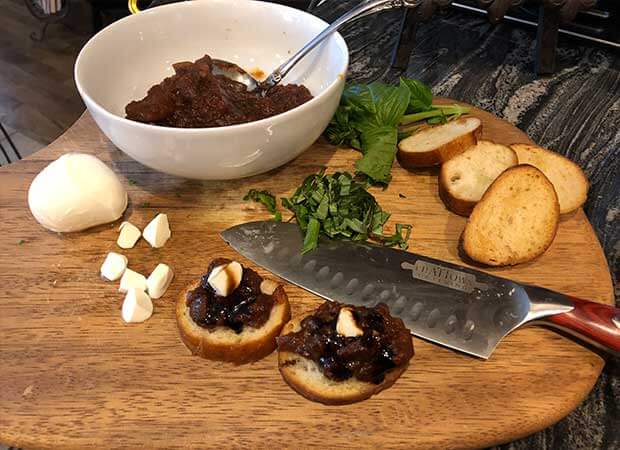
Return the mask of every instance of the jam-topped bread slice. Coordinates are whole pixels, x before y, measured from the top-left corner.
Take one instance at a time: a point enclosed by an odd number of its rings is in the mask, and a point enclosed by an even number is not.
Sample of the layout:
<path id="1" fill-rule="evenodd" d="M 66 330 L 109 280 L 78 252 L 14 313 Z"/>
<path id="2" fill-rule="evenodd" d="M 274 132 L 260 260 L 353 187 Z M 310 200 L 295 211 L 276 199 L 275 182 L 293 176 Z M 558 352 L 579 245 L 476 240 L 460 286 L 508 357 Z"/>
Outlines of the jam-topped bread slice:
<path id="1" fill-rule="evenodd" d="M 363 400 L 391 386 L 406 369 L 414 353 L 410 332 L 404 325 L 401 319 L 392 317 L 387 306 L 381 303 L 372 308 L 350 306 L 334 302 L 325 302 L 314 312 L 301 319 L 294 319 L 286 324 L 278 341 L 279 369 L 286 382 L 299 393 L 309 399 L 327 404 L 347 404 Z"/>
<path id="2" fill-rule="evenodd" d="M 275 350 L 277 337 L 285 323 L 290 319 L 290 305 L 283 287 L 270 280 L 265 280 L 252 269 L 242 267 L 239 263 L 221 257 L 211 262 L 206 273 L 198 280 L 181 293 L 177 301 L 176 310 L 177 323 L 183 342 L 193 353 L 208 359 L 225 361 L 241 364 L 261 359 Z"/>

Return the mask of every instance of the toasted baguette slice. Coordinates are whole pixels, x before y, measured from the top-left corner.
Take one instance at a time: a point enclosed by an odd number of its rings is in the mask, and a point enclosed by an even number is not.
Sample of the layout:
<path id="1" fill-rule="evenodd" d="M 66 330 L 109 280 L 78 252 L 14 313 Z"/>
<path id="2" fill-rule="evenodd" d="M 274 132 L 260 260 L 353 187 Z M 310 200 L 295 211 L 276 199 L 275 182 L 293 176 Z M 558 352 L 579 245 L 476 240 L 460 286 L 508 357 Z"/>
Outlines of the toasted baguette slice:
<path id="1" fill-rule="evenodd" d="M 551 183 L 540 170 L 528 165 L 518 165 L 504 171 L 492 184 L 475 207 L 466 225 L 463 235 L 463 248 L 467 255 L 476 261 L 492 266 L 512 265 L 532 260 L 546 251 L 555 237 L 559 219 L 559 205 L 556 193 Z"/>
<path id="2" fill-rule="evenodd" d="M 208 359 L 225 361 L 237 364 L 242 364 L 258 360 L 272 353 L 276 347 L 276 339 L 283 327 L 291 317 L 289 301 L 283 287 L 270 280 L 262 280 L 261 289 L 265 294 L 274 296 L 274 304 L 267 322 L 259 328 L 245 327 L 239 334 L 227 327 L 217 327 L 212 330 L 197 325 L 190 316 L 186 301 L 186 294 L 198 286 L 199 281 L 195 282 L 182 291 L 177 300 L 176 307 L 176 313 L 177 323 L 182 340 L 192 353 Z"/>
<path id="3" fill-rule="evenodd" d="M 586 200 L 589 184 L 586 176 L 579 166 L 572 161 L 557 153 L 537 146 L 524 144 L 515 144 L 511 146 L 516 153 L 520 164 L 528 164 L 536 167 L 543 172 L 553 185 L 557 193 L 560 205 L 560 213 L 563 214 L 574 211 L 583 205 Z"/>
<path id="4" fill-rule="evenodd" d="M 480 140 L 475 146 L 471 147 L 443 164 L 439 176 L 439 195 L 448 209 L 457 214 L 464 216 L 469 216 L 477 202 L 481 199 L 486 190 L 501 173 L 508 168 L 518 164 L 517 155 L 512 149 L 506 146 L 488 141 Z"/>
<path id="5" fill-rule="evenodd" d="M 297 392 L 308 399 L 329 405 L 341 405 L 354 403 L 367 399 L 385 389 L 391 387 L 407 368 L 408 364 L 396 367 L 387 372 L 382 383 L 376 384 L 360 381 L 354 378 L 343 381 L 334 381 L 324 376 L 319 367 L 314 361 L 292 352 L 278 351 L 279 370 L 287 384 Z M 286 324 L 282 331 L 282 335 L 298 331 L 303 317 L 292 320 Z"/>
<path id="6" fill-rule="evenodd" d="M 402 140 L 398 145 L 397 158 L 402 167 L 407 168 L 427 167 L 441 164 L 466 150 L 477 143 L 482 131 L 481 121 L 475 117 L 465 117 L 445 124 L 432 127 L 422 130 L 409 137 Z"/>

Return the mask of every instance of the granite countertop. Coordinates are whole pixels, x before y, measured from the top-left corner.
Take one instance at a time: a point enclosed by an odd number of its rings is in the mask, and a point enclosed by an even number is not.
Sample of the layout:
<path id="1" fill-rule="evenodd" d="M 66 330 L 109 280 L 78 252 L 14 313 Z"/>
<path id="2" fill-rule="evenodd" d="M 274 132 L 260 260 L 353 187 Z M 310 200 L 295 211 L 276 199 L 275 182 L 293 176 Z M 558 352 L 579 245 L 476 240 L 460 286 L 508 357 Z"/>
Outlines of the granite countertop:
<path id="1" fill-rule="evenodd" d="M 419 79 L 432 86 L 435 94 L 449 97 L 469 103 L 491 112 L 524 130 L 535 142 L 558 151 L 579 164 L 585 171 L 591 183 L 588 199 L 584 209 L 604 249 L 614 281 L 616 301 L 620 306 L 620 133 L 620 55 L 617 51 L 561 36 L 557 56 L 557 71 L 553 76 L 539 77 L 533 71 L 535 30 L 505 23 L 493 27 L 484 17 L 463 12 L 451 11 L 419 26 L 416 45 L 404 76 Z M 554 426 L 522 440 L 496 447 L 500 449 L 620 449 L 620 358 L 610 358 L 593 391 L 574 412 Z M 394 81 L 402 74 L 389 69 L 393 49 L 396 44 L 402 11 L 390 11 L 352 24 L 342 31 L 351 53 L 349 79 L 366 82 L 374 80 Z M 314 13 L 331 22 L 357 1 L 345 0 L 335 6 L 333 2 L 326 2 Z"/>

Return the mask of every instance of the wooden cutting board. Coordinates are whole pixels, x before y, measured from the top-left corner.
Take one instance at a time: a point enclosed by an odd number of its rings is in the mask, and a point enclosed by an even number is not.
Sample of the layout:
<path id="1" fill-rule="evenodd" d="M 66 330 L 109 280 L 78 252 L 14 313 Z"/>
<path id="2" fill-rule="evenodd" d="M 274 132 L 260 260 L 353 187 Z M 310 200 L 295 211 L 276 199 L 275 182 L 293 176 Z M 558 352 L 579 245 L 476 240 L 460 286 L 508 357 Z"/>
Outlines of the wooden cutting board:
<path id="1" fill-rule="evenodd" d="M 2 217 L 0 228 L 0 442 L 26 447 L 232 447 L 355 447 L 454 448 L 481 447 L 516 439 L 551 425 L 569 413 L 589 393 L 605 362 L 599 355 L 553 331 L 534 326 L 516 331 L 501 343 L 489 361 L 478 360 L 414 338 L 415 354 L 411 367 L 392 388 L 367 401 L 349 406 L 329 407 L 309 401 L 293 392 L 280 378 L 274 353 L 258 363 L 239 367 L 191 356 L 178 337 L 174 315 L 174 300 L 179 291 L 203 271 L 212 257 L 225 256 L 249 263 L 225 245 L 217 233 L 231 225 L 269 217 L 262 206 L 241 201 L 248 188 L 269 189 L 279 196 L 291 193 L 304 177 L 325 165 L 334 170 L 351 170 L 358 153 L 318 143 L 286 166 L 249 179 L 226 182 L 187 181 L 152 171 L 123 155 L 103 136 L 87 113 L 55 143 L 23 161 L 0 169 Z M 173 232 L 170 241 L 162 249 L 152 249 L 142 239 L 134 249 L 125 251 L 131 268 L 147 275 L 160 261 L 169 264 L 177 274 L 165 297 L 155 301 L 155 315 L 144 324 L 125 325 L 120 318 L 121 297 L 115 283 L 99 279 L 99 268 L 108 251 L 120 251 L 115 244 L 118 222 L 68 236 L 47 232 L 34 221 L 27 207 L 27 191 L 32 178 L 53 159 L 70 150 L 96 154 L 117 172 L 129 190 L 130 204 L 124 218 L 143 228 L 156 212 L 167 212 Z M 544 255 L 532 263 L 489 272 L 601 302 L 612 303 L 612 285 L 603 252 L 582 210 L 562 219 L 554 244 Z M 409 250 L 458 263 L 457 242 L 466 220 L 446 211 L 438 197 L 436 169 L 409 173 L 395 164 L 392 183 L 386 191 L 373 190 L 381 205 L 393 214 L 390 223 L 405 222 L 414 226 Z M 474 110 L 484 123 L 484 137 L 502 143 L 529 142 L 527 137 L 513 126 L 487 113 Z M 316 306 L 320 300 L 297 287 L 286 284 L 294 316 Z"/>

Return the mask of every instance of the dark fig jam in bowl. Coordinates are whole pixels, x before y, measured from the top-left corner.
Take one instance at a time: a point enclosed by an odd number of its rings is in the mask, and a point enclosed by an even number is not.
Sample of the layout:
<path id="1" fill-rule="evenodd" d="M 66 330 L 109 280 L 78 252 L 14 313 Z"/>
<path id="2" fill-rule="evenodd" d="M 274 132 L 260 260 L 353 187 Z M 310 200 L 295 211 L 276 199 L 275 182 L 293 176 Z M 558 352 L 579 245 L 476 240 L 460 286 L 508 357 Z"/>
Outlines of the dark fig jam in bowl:
<path id="1" fill-rule="evenodd" d="M 249 91 L 245 85 L 215 72 L 215 64 L 209 54 L 193 62 L 180 62 L 172 65 L 176 73 L 150 88 L 144 98 L 131 101 L 125 108 L 126 118 L 139 122 L 178 128 L 204 128 L 228 126 L 257 121 L 286 112 L 311 100 L 312 96 L 308 89 L 302 85 L 280 83 L 264 94 L 259 90 Z M 237 71 L 240 67 L 230 64 Z"/>
<path id="2" fill-rule="evenodd" d="M 328 25 L 321 20 L 302 11 L 271 3 L 242 0 L 211 0 L 207 2 L 185 2 L 162 6 L 126 18 L 112 24 L 97 34 L 84 46 L 76 62 L 75 78 L 78 89 L 90 113 L 101 130 L 119 149 L 143 164 L 157 170 L 186 178 L 203 179 L 236 179 L 265 172 L 292 160 L 311 145 L 325 129 L 337 107 L 344 85 L 348 61 L 348 50 L 341 36 L 337 33 L 306 57 L 282 82 L 283 89 L 275 92 L 275 103 L 248 105 L 253 100 L 237 96 L 234 90 L 221 96 L 228 102 L 221 119 L 213 114 L 199 117 L 213 103 L 195 100 L 211 89 L 207 74 L 187 73 L 188 67 L 176 64 L 194 63 L 207 55 L 232 62 L 253 74 L 267 74 Z M 147 120 L 131 120 L 125 107 L 146 97 L 150 89 L 175 75 L 175 66 L 187 75 L 173 87 L 175 107 L 189 105 L 189 109 L 175 111 L 164 119 L 148 115 L 148 108 L 141 110 Z M 286 85 L 302 87 L 307 91 L 292 91 Z"/>

